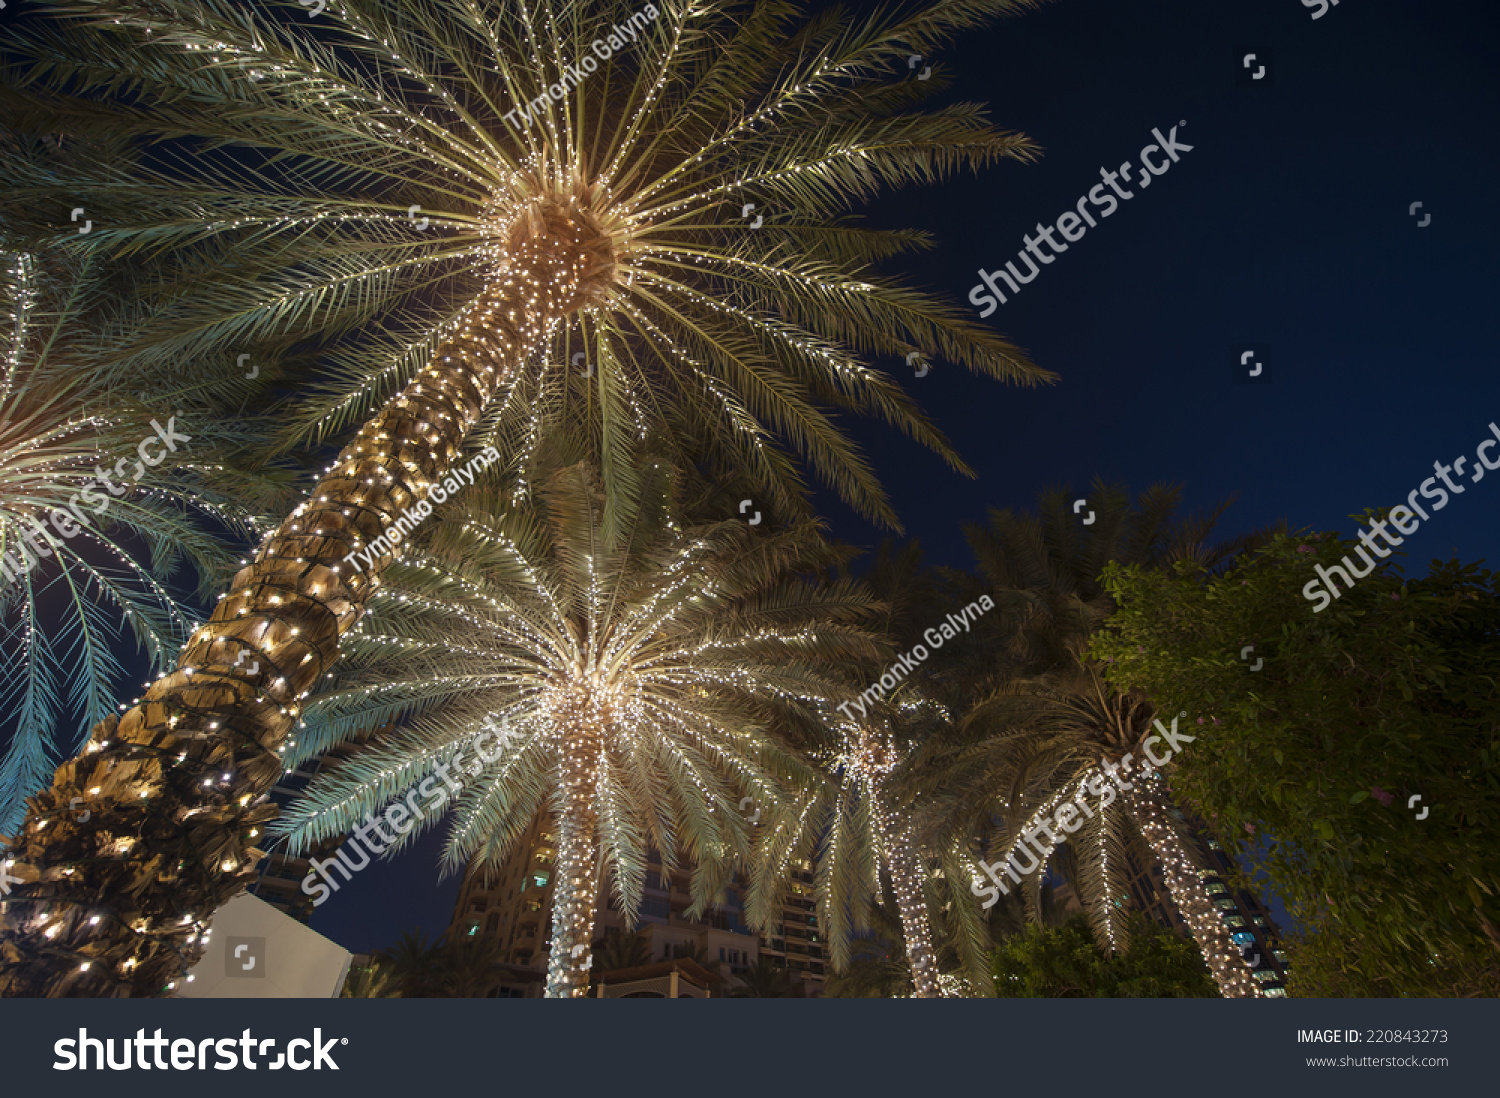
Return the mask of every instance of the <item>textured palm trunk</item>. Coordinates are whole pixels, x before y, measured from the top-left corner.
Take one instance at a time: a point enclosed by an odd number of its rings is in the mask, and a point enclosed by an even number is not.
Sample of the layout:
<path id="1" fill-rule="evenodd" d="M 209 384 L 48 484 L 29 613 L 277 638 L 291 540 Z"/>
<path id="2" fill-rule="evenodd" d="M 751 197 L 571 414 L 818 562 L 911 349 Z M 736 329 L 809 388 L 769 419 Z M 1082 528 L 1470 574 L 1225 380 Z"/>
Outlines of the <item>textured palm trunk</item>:
<path id="1" fill-rule="evenodd" d="M 276 810 L 264 797 L 282 772 L 280 753 L 308 693 L 339 656 L 338 639 L 357 622 L 394 551 L 359 569 L 345 559 L 383 533 L 452 466 L 464 439 L 498 385 L 539 342 L 549 324 L 582 306 L 609 270 L 608 244 L 570 207 L 541 208 L 510 240 L 508 269 L 485 290 L 461 330 L 439 349 L 429 367 L 359 432 L 304 503 L 273 533 L 184 649 L 178 669 L 157 680 L 132 708 L 95 726 L 83 754 L 60 765 L 50 788 L 30 800 L 28 816 L 7 855 L 0 935 L 0 996 L 145 996 L 169 993 L 203 952 L 203 932 L 214 910 L 247 885 L 261 856 L 254 842 Z"/>
<path id="2" fill-rule="evenodd" d="M 915 988 L 915 998 L 941 998 L 931 932 L 927 914 L 922 870 L 909 827 L 899 824 L 888 810 L 883 791 L 877 783 L 872 790 L 872 800 L 884 854 L 895 891 L 905 944 Z"/>
<path id="3" fill-rule="evenodd" d="M 1187 923 L 1224 997 L 1264 997 L 1264 993 L 1231 937 L 1230 932 L 1197 875 L 1182 843 L 1166 818 L 1167 803 L 1159 781 L 1138 781 L 1136 790 L 1128 795 L 1136 820 L 1161 865 L 1172 897 Z"/>
<path id="4" fill-rule="evenodd" d="M 587 721 L 570 721 L 571 729 L 563 738 L 559 823 L 559 844 L 553 900 L 552 929 L 545 996 L 550 997 L 586 997 L 592 960 L 591 947 L 599 884 L 598 821 L 595 803 L 603 743 L 596 726 Z"/>

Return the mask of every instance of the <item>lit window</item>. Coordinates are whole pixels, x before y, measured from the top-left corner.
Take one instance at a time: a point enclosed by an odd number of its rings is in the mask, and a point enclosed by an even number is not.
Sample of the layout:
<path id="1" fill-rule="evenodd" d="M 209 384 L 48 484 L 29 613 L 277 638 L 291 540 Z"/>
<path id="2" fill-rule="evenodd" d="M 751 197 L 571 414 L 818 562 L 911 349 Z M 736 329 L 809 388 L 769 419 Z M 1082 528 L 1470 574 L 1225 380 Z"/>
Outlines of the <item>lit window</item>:
<path id="1" fill-rule="evenodd" d="M 1210 895 L 1220 895 L 1227 894 L 1228 890 L 1224 884 L 1219 882 L 1210 882 L 1204 886 Z"/>
<path id="2" fill-rule="evenodd" d="M 1233 941 L 1240 946 L 1251 946 L 1255 944 L 1255 937 L 1250 931 L 1237 931 L 1232 934 Z"/>
<path id="3" fill-rule="evenodd" d="M 1228 914 L 1223 916 L 1224 920 L 1229 927 L 1244 927 L 1246 923 L 1243 917 L 1237 914 Z"/>
<path id="4" fill-rule="evenodd" d="M 1287 997 L 1287 991 L 1283 988 L 1265 988 L 1263 994 L 1267 997 Z"/>
<path id="5" fill-rule="evenodd" d="M 1262 970 L 1256 970 L 1252 973 L 1257 979 L 1264 983 L 1273 981 L 1278 978 L 1276 974 L 1269 970 L 1260 969 Z"/>

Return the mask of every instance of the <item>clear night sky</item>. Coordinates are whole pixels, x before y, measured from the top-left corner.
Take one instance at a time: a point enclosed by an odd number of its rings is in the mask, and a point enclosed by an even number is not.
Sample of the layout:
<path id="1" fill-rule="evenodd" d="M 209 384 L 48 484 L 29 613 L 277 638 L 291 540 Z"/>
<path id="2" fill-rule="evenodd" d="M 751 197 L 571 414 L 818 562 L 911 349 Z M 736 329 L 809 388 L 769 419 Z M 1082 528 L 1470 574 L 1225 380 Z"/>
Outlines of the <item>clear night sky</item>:
<path id="1" fill-rule="evenodd" d="M 998 385 L 938 359 L 921 379 L 902 361 L 881 362 L 913 392 L 979 474 L 973 482 L 950 473 L 939 459 L 874 424 L 855 424 L 911 536 L 920 538 L 933 564 L 968 565 L 959 525 L 983 519 L 987 506 L 1029 507 L 1042 487 L 1073 484 L 1079 497 L 1096 474 L 1141 489 L 1158 480 L 1184 484 L 1190 510 L 1239 494 L 1221 529 L 1228 535 L 1277 521 L 1353 534 L 1352 513 L 1400 502 L 1442 462 L 1473 453 L 1500 415 L 1493 323 L 1500 235 L 1492 196 L 1500 173 L 1500 8 L 1491 0 L 1344 0 L 1316 22 L 1300 0 L 1061 0 L 972 36 L 932 60 L 956 81 L 937 101 L 986 101 L 996 124 L 1025 132 L 1044 147 L 1044 158 L 885 197 L 867 212 L 877 225 L 928 229 L 941 240 L 936 251 L 897 261 L 908 277 L 965 305 L 978 273 L 1014 261 L 1039 222 L 1053 223 L 1124 161 L 1138 162 L 1156 127 L 1192 147 L 1168 172 L 1124 202 L 985 320 L 1061 377 L 1056 386 L 1027 390 Z M 313 927 L 356 952 L 394 943 L 403 929 L 446 927 L 459 882 L 437 880 L 439 829 L 402 856 L 367 868 L 313 914 Z M 1455 497 L 1407 540 L 1408 570 L 1421 574 L 1432 557 L 1484 560 L 1497 544 L 1500 472 Z M 1270 385 L 1232 384 L 1237 344 L 1269 345 Z M 818 502 L 841 538 L 872 547 L 881 535 L 823 493 Z M 1274 86 L 1236 87 L 1236 73 L 1245 54 L 1271 55 Z"/>
<path id="2" fill-rule="evenodd" d="M 872 424 L 858 427 L 907 527 L 937 564 L 969 564 L 958 529 L 993 505 L 1024 507 L 1048 484 L 1084 486 L 1097 474 L 1142 488 L 1155 481 L 1181 482 L 1194 510 L 1240 493 L 1223 526 L 1226 535 L 1277 521 L 1353 534 L 1352 513 L 1397 503 L 1433 473 L 1433 461 L 1470 455 L 1500 417 L 1500 382 L 1493 331 L 1500 232 L 1492 196 L 1499 173 L 1500 12 L 1493 3 L 1346 0 L 1316 21 L 1299 0 L 1062 0 L 999 25 L 935 59 L 956 81 L 943 98 L 987 101 L 997 124 L 1026 132 L 1046 149 L 1042 159 L 887 197 L 868 212 L 878 224 L 927 228 L 942 241 L 934 252 L 902 261 L 911 277 L 966 304 L 978 272 L 1014 260 L 1039 221 L 1053 223 L 1110 170 L 1138 157 L 1156 127 L 1194 148 L 1151 184 L 1090 230 L 987 319 L 1062 379 L 1049 389 L 1010 389 L 938 360 L 920 380 L 902 361 L 881 363 L 902 377 L 980 475 L 972 482 L 949 473 L 937 458 Z M 447 924 L 458 883 L 436 883 L 437 834 L 395 862 L 368 870 L 315 913 L 313 926 L 354 950 L 380 946 L 417 923 L 435 932 Z M 1488 558 L 1497 544 L 1500 473 L 1457 496 L 1407 541 L 1409 571 L 1422 573 L 1431 557 Z M 1235 344 L 1270 345 L 1271 385 L 1232 384 Z M 843 538 L 872 546 L 880 535 L 824 495 L 819 502 Z M 1236 87 L 1242 54 L 1270 49 L 1274 87 Z"/>

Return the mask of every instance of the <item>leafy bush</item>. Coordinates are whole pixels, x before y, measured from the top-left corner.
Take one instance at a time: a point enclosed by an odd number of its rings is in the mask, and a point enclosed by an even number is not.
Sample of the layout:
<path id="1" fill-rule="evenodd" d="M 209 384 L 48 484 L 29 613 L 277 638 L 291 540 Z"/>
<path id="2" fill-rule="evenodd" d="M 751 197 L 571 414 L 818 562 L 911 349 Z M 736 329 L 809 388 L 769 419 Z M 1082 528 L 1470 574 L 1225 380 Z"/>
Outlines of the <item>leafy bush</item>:
<path id="1" fill-rule="evenodd" d="M 1219 577 L 1184 563 L 1172 574 L 1110 565 L 1104 581 L 1121 608 L 1092 645 L 1117 687 L 1145 692 L 1164 711 L 1187 710 L 1199 740 L 1177 757 L 1172 789 L 1215 825 L 1227 847 L 1240 856 L 1252 850 L 1302 929 L 1292 970 L 1301 994 L 1463 995 L 1493 984 L 1500 955 L 1500 842 L 1500 759 L 1496 718 L 1500 679 L 1500 598 L 1494 574 L 1475 565 L 1434 562 L 1429 577 L 1405 582 L 1391 557 L 1320 613 L 1302 593 L 1319 563 L 1328 569 L 1355 545 L 1327 535 L 1278 537 Z"/>

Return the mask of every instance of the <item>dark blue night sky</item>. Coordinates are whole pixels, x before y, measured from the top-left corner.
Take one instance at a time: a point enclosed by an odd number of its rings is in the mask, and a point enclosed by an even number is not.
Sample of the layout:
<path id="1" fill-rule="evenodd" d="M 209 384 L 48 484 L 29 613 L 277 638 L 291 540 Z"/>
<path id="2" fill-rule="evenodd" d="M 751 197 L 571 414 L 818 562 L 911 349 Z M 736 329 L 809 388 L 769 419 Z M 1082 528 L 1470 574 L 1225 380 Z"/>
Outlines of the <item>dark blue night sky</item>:
<path id="1" fill-rule="evenodd" d="M 1117 167 L 1174 125 L 1191 152 L 1076 242 L 987 320 L 1061 378 L 1049 389 L 1009 389 L 939 361 L 919 380 L 903 362 L 889 362 L 980 475 L 964 481 L 926 452 L 871 424 L 857 427 L 907 527 L 937 564 L 968 565 L 959 525 L 983 519 L 987 506 L 1027 507 L 1044 486 L 1122 479 L 1138 490 L 1157 480 L 1184 484 L 1190 510 L 1239 494 L 1221 529 L 1228 535 L 1285 519 L 1293 526 L 1354 532 L 1353 513 L 1400 502 L 1442 462 L 1473 453 L 1500 415 L 1493 331 L 1500 135 L 1494 124 L 1500 66 L 1500 12 L 1493 3 L 1419 0 L 1346 0 L 1316 21 L 1299 0 L 1063 0 L 967 39 L 935 62 L 957 80 L 943 99 L 987 101 L 997 124 L 1026 132 L 1046 149 L 1044 159 L 885 198 L 869 212 L 877 224 L 926 228 L 942 241 L 934 252 L 903 262 L 915 280 L 965 304 L 978 273 L 1014 260 L 1039 221 L 1052 223 Z M 313 926 L 354 951 L 391 944 L 405 927 L 444 928 L 458 882 L 436 883 L 438 833 L 400 859 L 368 869 L 315 913 Z M 1455 497 L 1407 540 L 1408 571 L 1422 573 L 1432 557 L 1487 558 L 1496 545 L 1500 474 Z M 1232 383 L 1236 345 L 1269 347 L 1270 385 Z M 881 535 L 822 494 L 818 502 L 842 538 L 872 547 Z M 1242 56 L 1270 57 L 1272 86 L 1235 86 Z"/>

